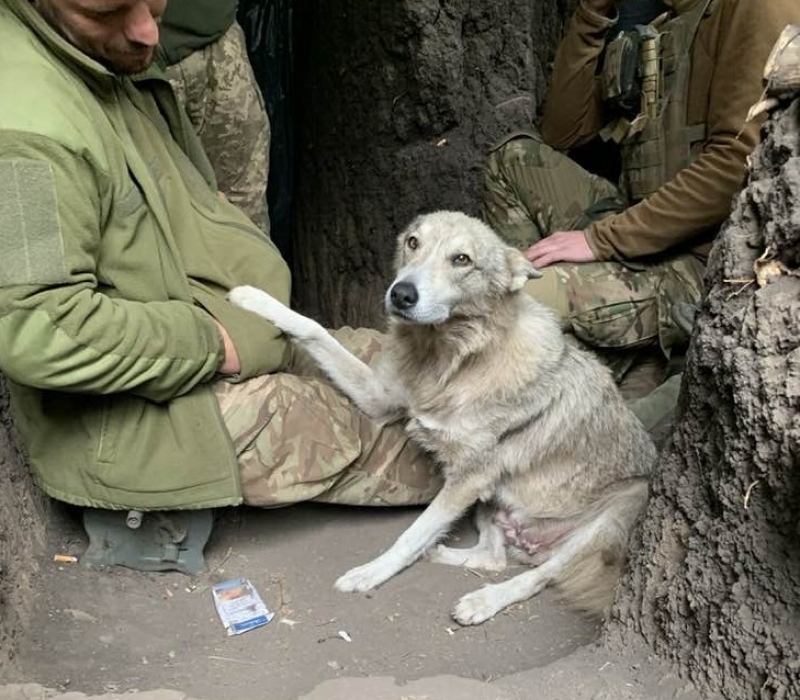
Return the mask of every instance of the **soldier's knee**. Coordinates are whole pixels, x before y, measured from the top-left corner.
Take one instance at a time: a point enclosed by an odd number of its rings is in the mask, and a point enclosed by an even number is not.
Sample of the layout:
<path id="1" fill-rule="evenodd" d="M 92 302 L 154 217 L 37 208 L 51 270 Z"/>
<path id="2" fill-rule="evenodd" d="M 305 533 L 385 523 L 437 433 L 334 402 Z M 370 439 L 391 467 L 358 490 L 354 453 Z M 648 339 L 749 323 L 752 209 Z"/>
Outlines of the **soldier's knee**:
<path id="1" fill-rule="evenodd" d="M 512 169 L 520 166 L 539 167 L 543 164 L 542 157 L 542 150 L 548 148 L 543 142 L 527 134 L 512 136 L 492 151 L 493 156 L 500 169 Z"/>

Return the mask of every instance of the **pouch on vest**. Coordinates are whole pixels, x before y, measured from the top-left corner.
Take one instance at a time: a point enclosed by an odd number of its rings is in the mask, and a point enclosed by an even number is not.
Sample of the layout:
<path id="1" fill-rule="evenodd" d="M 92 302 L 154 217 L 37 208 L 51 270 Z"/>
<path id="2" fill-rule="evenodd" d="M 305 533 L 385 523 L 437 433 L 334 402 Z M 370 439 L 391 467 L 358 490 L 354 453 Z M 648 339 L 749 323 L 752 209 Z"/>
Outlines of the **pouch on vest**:
<path id="1" fill-rule="evenodd" d="M 634 117 L 641 108 L 641 90 L 642 38 L 640 32 L 635 30 L 620 32 L 606 47 L 601 75 L 602 97 L 609 112 L 617 116 Z"/>
<path id="2" fill-rule="evenodd" d="M 691 50 L 699 24 L 709 11 L 714 0 L 700 0 L 689 10 L 670 19 L 662 15 L 649 25 L 636 27 L 641 39 L 640 63 L 641 87 L 639 108 L 633 117 L 617 114 L 615 119 L 600 132 L 603 138 L 615 140 L 621 147 L 623 174 L 621 186 L 631 202 L 640 201 L 656 191 L 692 162 L 697 152 L 695 145 L 703 141 L 706 135 L 706 126 L 702 124 L 689 126 L 686 122 L 686 108 L 691 66 Z"/>

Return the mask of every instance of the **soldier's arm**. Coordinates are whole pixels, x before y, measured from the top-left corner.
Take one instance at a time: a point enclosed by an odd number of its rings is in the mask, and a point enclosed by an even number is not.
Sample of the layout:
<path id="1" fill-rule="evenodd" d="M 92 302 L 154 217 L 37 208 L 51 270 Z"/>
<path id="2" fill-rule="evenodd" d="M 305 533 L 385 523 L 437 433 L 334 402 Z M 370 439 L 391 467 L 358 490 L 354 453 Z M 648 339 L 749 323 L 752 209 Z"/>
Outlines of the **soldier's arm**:
<path id="1" fill-rule="evenodd" d="M 605 119 L 597 70 L 598 63 L 603 50 L 608 29 L 616 24 L 616 14 L 611 0 L 582 0 L 572 17 L 568 30 L 556 53 L 550 89 L 545 104 L 544 112 L 540 127 L 543 138 L 550 146 L 559 150 L 570 149 L 587 142 L 596 136 L 605 124 Z"/>
<path id="2" fill-rule="evenodd" d="M 707 139 L 697 159 L 651 196 L 621 213 L 596 222 L 587 229 L 587 241 L 599 260 L 621 260 L 662 253 L 676 247 L 695 246 L 711 240 L 730 212 L 733 196 L 741 188 L 746 168 L 746 158 L 758 142 L 759 124 L 745 121 L 748 110 L 759 98 L 762 88 L 761 80 L 765 63 L 771 49 L 785 25 L 800 20 L 800 4 L 795 0 L 774 0 L 767 4 L 756 0 L 721 0 L 720 30 L 714 56 L 708 58 L 713 74 L 708 102 Z"/>
<path id="3" fill-rule="evenodd" d="M 214 377 L 224 358 L 223 340 L 210 314 L 190 301 L 168 300 L 146 303 L 117 298 L 105 292 L 98 274 L 103 215 L 100 197 L 105 175 L 84 157 L 47 138 L 15 132 L 0 134 L 0 180 L 4 181 L 6 198 L 0 208 L 0 368 L 17 383 L 53 390 L 92 393 L 132 392 L 154 400 L 165 400 L 191 390 L 195 385 Z"/>

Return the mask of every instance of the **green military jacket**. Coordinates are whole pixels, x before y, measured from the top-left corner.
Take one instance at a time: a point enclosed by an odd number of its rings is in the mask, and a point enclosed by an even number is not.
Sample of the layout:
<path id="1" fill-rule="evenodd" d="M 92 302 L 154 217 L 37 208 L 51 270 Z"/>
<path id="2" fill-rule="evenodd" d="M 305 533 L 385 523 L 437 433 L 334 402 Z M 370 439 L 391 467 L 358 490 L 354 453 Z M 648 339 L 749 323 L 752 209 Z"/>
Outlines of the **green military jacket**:
<path id="1" fill-rule="evenodd" d="M 239 284 L 257 285 L 288 303 L 290 282 L 288 269 L 275 247 L 243 213 L 217 196 L 209 163 L 166 82 L 151 74 L 132 78 L 114 75 L 67 43 L 43 21 L 27 0 L 0 0 L 0 368 L 10 380 L 12 408 L 38 483 L 51 496 L 74 504 L 111 508 L 199 508 L 241 503 L 236 457 L 211 387 L 224 350 L 213 316 L 229 331 L 241 360 L 242 372 L 234 381 L 282 369 L 288 358 L 288 344 L 272 325 L 224 300 L 228 289 Z"/>

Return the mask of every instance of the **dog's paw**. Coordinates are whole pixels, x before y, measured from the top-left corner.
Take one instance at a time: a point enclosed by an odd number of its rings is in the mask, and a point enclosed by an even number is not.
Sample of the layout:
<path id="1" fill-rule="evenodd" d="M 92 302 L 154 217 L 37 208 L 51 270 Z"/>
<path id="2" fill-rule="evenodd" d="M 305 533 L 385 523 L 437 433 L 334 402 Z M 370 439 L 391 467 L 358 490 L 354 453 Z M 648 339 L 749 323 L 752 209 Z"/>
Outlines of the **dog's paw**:
<path id="1" fill-rule="evenodd" d="M 391 577 L 391 575 L 386 575 L 382 569 L 375 561 L 353 568 L 337 579 L 334 586 L 339 592 L 363 592 L 371 590 L 379 586 Z"/>
<path id="2" fill-rule="evenodd" d="M 280 315 L 281 310 L 286 308 L 284 305 L 262 290 L 248 285 L 243 285 L 232 288 L 227 296 L 228 301 L 235 305 L 258 314 L 270 321 L 273 321 L 273 317 Z"/>
<path id="3" fill-rule="evenodd" d="M 227 298 L 230 303 L 255 313 L 269 321 L 279 329 L 291 336 L 298 338 L 302 338 L 314 335 L 319 327 L 317 323 L 295 312 L 264 291 L 248 285 L 236 286 L 228 293 Z"/>
<path id="4" fill-rule="evenodd" d="M 504 607 L 493 592 L 494 587 L 490 585 L 462 597 L 457 603 L 452 613 L 453 619 L 460 624 L 466 626 L 479 624 L 491 618 Z"/>

